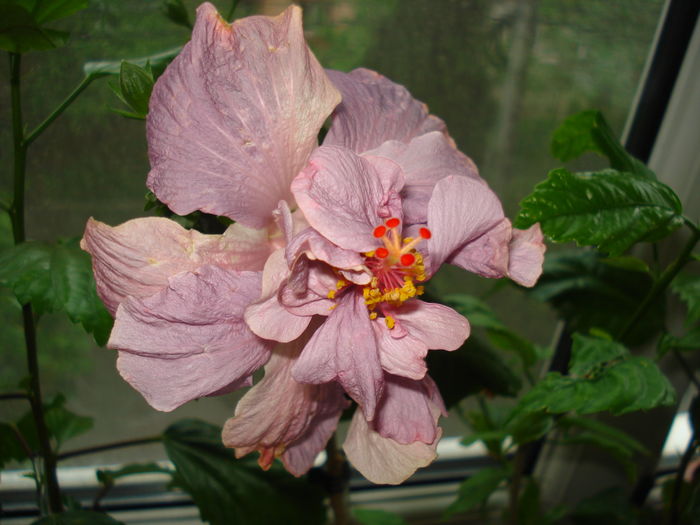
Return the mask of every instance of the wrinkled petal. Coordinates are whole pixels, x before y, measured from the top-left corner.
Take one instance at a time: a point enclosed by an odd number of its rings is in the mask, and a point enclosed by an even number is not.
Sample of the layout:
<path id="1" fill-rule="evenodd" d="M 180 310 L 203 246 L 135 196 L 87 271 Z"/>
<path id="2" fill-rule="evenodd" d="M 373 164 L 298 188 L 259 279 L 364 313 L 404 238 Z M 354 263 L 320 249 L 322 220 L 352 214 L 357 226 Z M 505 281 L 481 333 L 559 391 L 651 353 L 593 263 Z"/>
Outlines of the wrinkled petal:
<path id="1" fill-rule="evenodd" d="M 468 337 L 470 333 L 470 327 L 466 318 L 451 308 L 440 304 L 430 303 L 415 299 L 404 304 L 395 310 L 393 314 L 409 334 L 421 341 L 430 349 L 437 349 L 451 351 L 460 347 Z"/>
<path id="2" fill-rule="evenodd" d="M 406 224 L 426 223 L 428 204 L 435 185 L 438 181 L 450 175 L 466 176 L 486 184 L 478 175 L 477 169 L 471 159 L 455 148 L 452 142 L 441 132 L 432 132 L 413 138 L 408 144 L 400 141 L 387 141 L 377 148 L 363 154 L 363 156 L 372 156 L 385 157 L 399 164 L 405 175 L 405 184 L 402 190 L 404 220 Z"/>
<path id="3" fill-rule="evenodd" d="M 390 438 L 401 444 L 408 444 L 418 441 L 428 444 L 432 443 L 437 439 L 439 432 L 437 420 L 441 411 L 442 402 L 434 381 L 428 376 L 419 381 L 388 375 L 382 400 L 377 410 L 373 424 L 375 431 L 385 438 Z M 435 403 L 436 398 L 439 402 Z"/>
<path id="4" fill-rule="evenodd" d="M 379 351 L 381 366 L 388 373 L 413 379 L 420 379 L 424 377 L 427 371 L 427 366 L 425 360 L 428 350 L 427 345 L 409 333 L 399 338 L 393 337 L 391 331 L 387 327 L 383 319 L 377 319 L 372 323 Z"/>
<path id="5" fill-rule="evenodd" d="M 319 315 L 328 316 L 334 307 L 335 301 L 329 298 L 330 292 L 337 290 L 338 276 L 326 265 L 321 263 L 302 260 L 307 268 L 306 281 L 303 288 L 298 288 L 288 285 L 283 285 L 279 292 L 279 301 L 291 312 L 297 315 Z"/>
<path id="6" fill-rule="evenodd" d="M 366 416 L 372 418 L 383 387 L 383 372 L 380 364 L 377 346 L 366 307 L 361 294 L 348 291 L 337 301 L 337 305 L 320 328 L 316 331 L 302 352 L 293 369 L 293 376 L 298 382 L 318 384 L 338 380 L 345 390 L 363 409 Z"/>
<path id="7" fill-rule="evenodd" d="M 191 271 L 204 264 L 214 264 L 231 269 L 257 269 L 261 258 L 270 251 L 266 236 L 241 227 L 228 230 L 224 236 L 204 235 L 194 230 L 187 230 L 169 219 L 152 217 L 131 220 L 113 228 L 93 219 L 89 220 L 80 246 L 91 254 L 98 293 L 113 316 L 118 306 L 127 296 L 146 297 L 159 291 L 168 284 L 168 278 L 180 272 Z"/>
<path id="8" fill-rule="evenodd" d="M 211 4 L 206 3 L 199 7 L 191 40 L 157 81 L 151 97 L 147 127 L 151 168 L 148 179 L 148 187 L 177 214 L 184 215 L 196 210 L 229 217 L 250 227 L 264 227 L 272 220 L 271 214 L 281 199 L 290 201 L 289 184 L 305 163 L 316 143 L 318 130 L 340 100 L 340 94 L 334 87 L 304 41 L 300 8 L 292 6 L 277 17 L 251 16 L 228 25 Z"/>
<path id="9" fill-rule="evenodd" d="M 236 449 L 236 457 L 241 457 L 257 449 L 260 453 L 259 464 L 265 469 L 270 467 L 274 457 L 281 457 L 288 470 L 298 476 L 304 474 L 313 464 L 314 459 L 323 448 L 336 426 L 341 413 L 346 405 L 341 388 L 336 384 L 313 385 L 298 383 L 292 378 L 291 368 L 304 342 L 297 342 L 278 347 L 265 368 L 265 377 L 238 402 L 234 417 L 228 420 L 224 426 L 222 437 L 225 445 Z"/>
<path id="10" fill-rule="evenodd" d="M 430 255 L 431 273 L 435 273 L 443 262 L 454 252 L 470 241 L 477 238 L 500 222 L 504 217 L 501 204 L 496 195 L 484 184 L 474 179 L 460 176 L 449 176 L 439 181 L 436 185 L 428 205 L 428 226 L 433 234 L 428 243 L 428 251 Z"/>
<path id="11" fill-rule="evenodd" d="M 346 250 L 341 248 L 329 241 L 312 228 L 307 228 L 294 237 L 294 239 L 287 245 L 286 252 L 287 263 L 291 266 L 297 258 L 304 254 L 309 260 L 320 260 L 325 262 L 336 268 L 353 269 L 360 270 L 364 264 L 364 257 L 356 251 Z"/>
<path id="12" fill-rule="evenodd" d="M 156 409 L 168 411 L 188 401 L 219 391 L 236 381 L 245 379 L 268 360 L 271 345 L 255 336 L 243 321 L 243 312 L 246 305 L 260 293 L 260 277 L 258 272 L 238 272 L 205 265 L 196 271 L 178 274 L 170 279 L 167 288 L 147 298 L 130 297 L 119 307 L 108 346 L 121 351 L 118 366 L 120 373 Z"/>
<path id="13" fill-rule="evenodd" d="M 245 311 L 244 318 L 250 329 L 261 338 L 282 342 L 288 342 L 294 340 L 302 334 L 312 318 L 293 314 L 279 302 L 278 290 L 283 281 L 290 275 L 284 255 L 284 249 L 280 248 L 270 256 L 263 271 L 262 293 L 260 299 L 248 306 Z"/>
<path id="14" fill-rule="evenodd" d="M 336 145 L 343 146 L 359 153 L 375 148 L 388 140 L 408 142 L 415 137 L 431 131 L 447 132 L 444 122 L 438 118 L 428 114 L 426 105 L 413 98 L 406 88 L 373 71 L 361 68 L 348 73 L 330 70 L 327 71 L 329 77 L 342 94 L 342 101 L 333 114 L 333 121 L 328 133 L 324 140 L 324 145 Z"/>
<path id="15" fill-rule="evenodd" d="M 343 448 L 349 460 L 366 478 L 374 483 L 383 484 L 401 484 L 419 468 L 427 466 L 437 457 L 436 450 L 437 445 L 442 430 L 438 428 L 438 435 L 433 443 L 429 444 L 418 441 L 408 444 L 402 444 L 389 438 L 385 438 L 371 428 L 371 423 L 367 422 L 358 408 L 354 415 Z"/>
<path id="16" fill-rule="evenodd" d="M 451 255 L 446 261 L 450 263 L 487 278 L 499 278 L 504 277 L 508 274 L 509 252 L 509 246 L 512 235 L 512 228 L 509 220 L 505 218 L 495 226 L 480 236 L 466 244 Z"/>
<path id="17" fill-rule="evenodd" d="M 542 267 L 544 260 L 545 246 L 541 229 L 538 223 L 525 230 L 513 229 L 513 235 L 510 244 L 510 257 L 508 267 L 508 275 L 514 281 L 523 286 L 530 287 L 534 286 L 542 272 Z"/>
<path id="18" fill-rule="evenodd" d="M 359 252 L 371 251 L 380 243 L 371 235 L 375 227 L 391 216 L 401 217 L 399 193 L 403 185 L 403 175 L 398 165 L 387 159 L 374 161 L 361 157 L 346 149 L 337 147 L 321 147 L 314 152 L 307 166 L 293 181 L 292 190 L 299 206 L 312 227 L 333 243 L 344 249 Z"/>

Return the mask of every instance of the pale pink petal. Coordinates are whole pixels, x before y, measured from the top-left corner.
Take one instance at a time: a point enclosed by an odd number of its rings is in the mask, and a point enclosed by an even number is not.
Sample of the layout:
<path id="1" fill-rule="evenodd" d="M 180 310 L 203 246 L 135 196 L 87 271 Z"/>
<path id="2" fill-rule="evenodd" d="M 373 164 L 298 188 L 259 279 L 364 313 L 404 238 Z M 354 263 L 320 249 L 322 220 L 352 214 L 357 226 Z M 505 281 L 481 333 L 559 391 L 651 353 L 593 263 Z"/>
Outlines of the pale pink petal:
<path id="1" fill-rule="evenodd" d="M 438 433 L 437 419 L 436 414 L 440 414 L 440 408 L 434 404 L 432 400 L 437 390 L 432 380 L 428 375 L 422 382 L 396 376 L 387 375 L 383 397 L 377 410 L 373 425 L 375 431 L 385 438 L 390 438 L 402 444 L 407 444 L 419 441 L 430 445 L 437 439 Z"/>
<path id="2" fill-rule="evenodd" d="M 430 303 L 415 299 L 405 303 L 393 311 L 395 318 L 409 334 L 424 343 L 428 349 L 435 349 L 451 351 L 460 347 L 469 336 L 470 332 L 470 326 L 466 318 L 451 308 L 440 304 Z"/>
<path id="3" fill-rule="evenodd" d="M 429 114 L 425 105 L 413 98 L 406 88 L 373 71 L 365 69 L 357 69 L 349 73 L 327 70 L 328 75 L 342 94 L 342 101 L 333 114 L 333 121 L 329 131 L 324 140 L 324 145 L 340 145 L 359 153 L 375 148 L 387 140 L 395 140 L 408 143 L 413 137 L 432 131 L 447 132 L 443 121 Z"/>
<path id="4" fill-rule="evenodd" d="M 304 41 L 300 8 L 292 6 L 277 17 L 251 16 L 228 25 L 210 3 L 204 3 L 198 10 L 192 39 L 156 83 L 151 97 L 147 127 L 151 168 L 148 180 L 148 187 L 176 213 L 183 215 L 198 210 L 229 217 L 250 227 L 264 227 L 272 220 L 272 213 L 281 199 L 292 202 L 288 185 L 305 163 L 316 144 L 318 131 L 335 106 L 340 102 L 340 94 L 333 86 Z"/>
<path id="5" fill-rule="evenodd" d="M 305 383 L 323 383 L 336 380 L 343 386 L 345 390 L 363 409 L 368 419 L 372 418 L 383 387 L 383 372 L 380 364 L 376 342 L 362 294 L 347 291 L 337 302 L 337 306 L 307 344 L 293 368 L 293 375 L 296 380 Z"/>
<path id="6" fill-rule="evenodd" d="M 545 246 L 541 229 L 538 223 L 525 230 L 513 229 L 513 235 L 510 244 L 510 257 L 508 267 L 508 275 L 514 281 L 523 286 L 530 287 L 534 286 L 542 272 L 542 267 L 544 260 Z"/>
<path id="7" fill-rule="evenodd" d="M 320 260 L 325 262 L 336 268 L 353 269 L 361 269 L 364 264 L 364 257 L 356 251 L 348 250 L 339 247 L 328 240 L 312 228 L 307 228 L 293 238 L 286 248 L 286 256 L 288 264 L 292 265 L 296 259 L 303 254 L 310 260 Z"/>
<path id="8" fill-rule="evenodd" d="M 439 132 L 431 132 L 414 138 L 408 143 L 393 140 L 385 142 L 377 148 L 363 154 L 363 156 L 372 156 L 385 157 L 399 164 L 405 175 L 405 184 L 402 190 L 404 220 L 406 224 L 423 223 L 427 221 L 428 204 L 435 185 L 438 181 L 450 175 L 467 176 L 486 184 L 479 176 L 475 165 L 470 158 L 460 152 L 444 134 Z"/>
<path id="9" fill-rule="evenodd" d="M 204 260 L 208 263 L 240 270 L 248 270 L 255 271 L 262 270 L 274 247 L 267 228 L 259 229 L 248 228 L 240 223 L 233 223 L 219 238 L 218 243 L 203 247 L 199 252 Z"/>
<path id="10" fill-rule="evenodd" d="M 301 258 L 297 267 L 303 263 L 306 270 L 306 281 L 303 287 L 296 287 L 284 284 L 279 290 L 279 301 L 291 312 L 297 315 L 319 315 L 328 316 L 335 306 L 335 301 L 329 298 L 330 292 L 338 290 L 338 277 L 328 265 L 311 261 Z"/>
<path id="11" fill-rule="evenodd" d="M 450 256 L 446 261 L 450 263 L 487 278 L 500 278 L 506 276 L 508 272 L 509 250 L 509 244 L 512 234 L 512 228 L 509 220 L 504 218 L 490 230 L 466 244 Z"/>
<path id="12" fill-rule="evenodd" d="M 418 441 L 408 444 L 402 444 L 389 438 L 385 438 L 371 428 L 371 423 L 367 422 L 359 408 L 353 417 L 343 448 L 349 460 L 366 478 L 374 483 L 383 484 L 401 484 L 419 468 L 429 465 L 437 456 L 436 451 L 437 443 L 441 434 L 441 429 L 433 443 L 428 444 Z"/>
<path id="13" fill-rule="evenodd" d="M 472 178 L 452 175 L 440 180 L 436 185 L 428 205 L 428 226 L 433 235 L 428 242 L 428 251 L 430 255 L 430 271 L 434 274 L 445 260 L 467 243 L 475 239 L 499 223 L 504 217 L 501 204 L 497 197 L 486 185 Z"/>
<path id="14" fill-rule="evenodd" d="M 243 311 L 247 304 L 260 293 L 260 277 L 258 272 L 238 272 L 205 265 L 195 272 L 181 273 L 171 278 L 166 288 L 150 297 L 142 298 L 129 297 L 119 306 L 108 346 L 121 351 L 118 366 L 123 377 L 146 398 L 151 405 L 160 410 L 171 410 L 190 400 L 216 392 L 239 380 L 244 380 L 268 359 L 271 345 L 255 336 L 248 328 L 243 320 Z"/>
<path id="15" fill-rule="evenodd" d="M 236 456 L 241 457 L 257 449 L 261 454 L 259 462 L 264 469 L 269 468 L 274 457 L 281 456 L 289 471 L 298 476 L 306 472 L 312 465 L 314 459 L 323 448 L 335 427 L 346 402 L 338 385 L 334 384 L 314 385 L 298 383 L 292 378 L 291 369 L 305 339 L 300 342 L 279 346 L 266 366 L 264 378 L 249 391 L 237 405 L 234 417 L 228 420 L 224 426 L 222 437 L 225 445 L 236 449 Z"/>
<path id="16" fill-rule="evenodd" d="M 375 227 L 391 216 L 400 216 L 400 201 L 398 196 L 403 184 L 403 176 L 398 165 L 387 159 L 377 162 L 363 158 L 344 148 L 336 147 L 321 147 L 314 152 L 307 166 L 293 181 L 292 190 L 299 206 L 312 227 L 333 243 L 344 249 L 359 252 L 371 251 L 379 244 L 372 234 Z"/>
<path id="17" fill-rule="evenodd" d="M 92 255 L 97 291 L 110 312 L 114 314 L 118 306 L 127 296 L 144 297 L 155 294 L 168 284 L 168 278 L 180 272 L 193 270 L 203 264 L 213 263 L 227 268 L 242 269 L 238 265 L 247 266 L 261 254 L 270 252 L 266 240 L 253 234 L 244 241 L 239 254 L 235 251 L 238 247 L 217 235 L 205 235 L 193 230 L 187 230 L 169 219 L 152 217 L 131 220 L 113 228 L 92 218 L 88 220 L 81 247 Z M 241 236 L 230 233 L 228 239 Z"/>
<path id="18" fill-rule="evenodd" d="M 260 299 L 248 306 L 245 310 L 244 318 L 249 328 L 257 335 L 262 338 L 281 342 L 288 342 L 294 340 L 302 334 L 310 322 L 310 317 L 294 315 L 279 302 L 278 293 L 279 287 L 289 275 L 289 270 L 284 255 L 284 249 L 280 248 L 270 256 L 263 271 L 262 288 Z"/>

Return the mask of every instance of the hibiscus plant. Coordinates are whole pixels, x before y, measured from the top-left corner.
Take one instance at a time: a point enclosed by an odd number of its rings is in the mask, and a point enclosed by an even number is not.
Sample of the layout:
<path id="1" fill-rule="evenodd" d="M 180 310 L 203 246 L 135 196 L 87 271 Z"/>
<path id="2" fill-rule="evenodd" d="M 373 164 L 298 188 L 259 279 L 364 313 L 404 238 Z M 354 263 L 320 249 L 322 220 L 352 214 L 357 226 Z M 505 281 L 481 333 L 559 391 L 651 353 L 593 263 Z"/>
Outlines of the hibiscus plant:
<path id="1" fill-rule="evenodd" d="M 554 523 L 579 511 L 561 506 L 545 508 L 529 463 L 534 445 L 555 439 L 562 443 L 591 443 L 610 451 L 634 476 L 634 458 L 645 446 L 615 427 L 587 415 L 605 412 L 616 415 L 675 403 L 675 391 L 652 359 L 631 353 L 629 347 L 658 339 L 660 352 L 676 355 L 697 346 L 698 279 L 678 274 L 693 259 L 700 228 L 683 214 L 678 197 L 618 143 L 599 112 L 584 112 L 569 118 L 554 135 L 553 154 L 565 163 L 591 150 L 607 158 L 612 168 L 584 174 L 557 168 L 523 202 L 514 224 L 506 217 L 498 197 L 451 138 L 444 122 L 400 85 L 371 70 L 323 70 L 304 40 L 301 9 L 292 5 L 277 16 L 249 16 L 230 23 L 208 2 L 198 8 L 190 40 L 184 47 L 136 60 L 86 64 L 84 81 L 36 129 L 26 132 L 21 113 L 21 57 L 26 51 L 55 48 L 66 37 L 49 24 L 86 6 L 87 1 L 13 1 L 0 3 L 8 27 L 0 30 L 0 46 L 10 53 L 15 196 L 6 209 L 12 222 L 15 246 L 1 254 L 0 283 L 12 289 L 22 309 L 30 377 L 18 391 L 0 395 L 2 400 L 27 399 L 32 411 L 20 420 L 0 422 L 0 463 L 30 460 L 42 523 L 118 523 L 98 510 L 101 499 L 120 477 L 149 472 L 162 472 L 191 497 L 209 523 L 324 523 L 329 503 L 335 523 L 374 523 L 398 517 L 360 509 L 351 518 L 346 499 L 350 465 L 373 484 L 399 484 L 435 460 L 442 430 L 438 423 L 451 407 L 473 430 L 463 443 L 483 442 L 493 462 L 463 482 L 446 515 L 478 511 L 502 484 L 510 487 L 505 519 L 511 523 Z M 149 206 L 157 215 L 110 226 L 90 217 L 81 242 L 40 243 L 24 239 L 25 167 L 29 146 L 94 79 L 117 78 L 116 93 L 127 107 L 122 115 L 147 121 Z M 191 419 L 175 423 L 158 436 L 64 452 L 63 442 L 91 428 L 91 420 L 68 411 L 63 397 L 42 399 L 35 334 L 40 314 L 61 310 L 118 354 L 117 371 L 155 410 L 169 411 L 194 400 L 249 387 L 222 428 Z M 447 263 L 487 278 L 511 282 L 559 310 L 572 344 L 568 365 L 545 373 L 552 354 L 510 330 L 480 298 L 459 294 L 431 296 L 429 280 Z M 97 473 L 103 487 L 89 511 L 62 495 L 56 476 L 57 461 L 103 449 L 158 441 L 163 445 L 172 464 L 134 464 Z M 684 225 L 691 232 L 684 248 L 665 269 L 627 254 L 636 243 L 657 243 Z M 669 286 L 690 306 L 687 335 L 667 334 L 662 305 Z M 544 263 L 544 235 L 555 242 L 575 242 L 595 249 L 553 252 Z M 191 25 L 182 2 L 168 1 L 166 14 L 177 23 Z M 677 477 L 668 512 L 681 515 L 682 477 Z M 500 350 L 513 351 L 520 359 L 519 369 L 501 358 Z M 341 418 L 350 421 L 341 447 L 335 435 Z M 464 409 L 467 396 L 477 401 L 478 411 Z M 325 467 L 313 466 L 325 449 Z"/>

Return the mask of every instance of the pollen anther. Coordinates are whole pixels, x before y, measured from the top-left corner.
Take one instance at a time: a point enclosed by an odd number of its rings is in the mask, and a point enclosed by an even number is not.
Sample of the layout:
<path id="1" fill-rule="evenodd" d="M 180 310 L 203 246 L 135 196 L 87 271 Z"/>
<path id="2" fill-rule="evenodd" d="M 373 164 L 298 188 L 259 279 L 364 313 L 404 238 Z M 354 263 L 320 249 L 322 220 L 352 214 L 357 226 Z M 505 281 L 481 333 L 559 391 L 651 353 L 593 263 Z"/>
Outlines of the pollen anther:
<path id="1" fill-rule="evenodd" d="M 387 248 L 384 247 L 380 247 L 376 249 L 375 254 L 378 258 L 382 259 L 386 258 L 389 254 L 389 252 Z"/>
<path id="2" fill-rule="evenodd" d="M 406 253 L 401 256 L 400 261 L 403 266 L 410 266 L 414 263 L 416 259 L 414 255 L 410 253 Z"/>
<path id="3" fill-rule="evenodd" d="M 385 223 L 388 228 L 393 228 L 397 227 L 400 223 L 400 221 L 399 219 L 394 217 L 387 220 L 386 223 Z"/>
<path id="4" fill-rule="evenodd" d="M 420 228 L 419 233 L 422 239 L 430 239 L 432 235 L 430 230 L 428 228 L 422 227 L 424 228 Z"/>
<path id="5" fill-rule="evenodd" d="M 384 236 L 387 230 L 386 226 L 380 225 L 375 228 L 373 232 L 373 236 L 376 238 L 380 238 Z"/>

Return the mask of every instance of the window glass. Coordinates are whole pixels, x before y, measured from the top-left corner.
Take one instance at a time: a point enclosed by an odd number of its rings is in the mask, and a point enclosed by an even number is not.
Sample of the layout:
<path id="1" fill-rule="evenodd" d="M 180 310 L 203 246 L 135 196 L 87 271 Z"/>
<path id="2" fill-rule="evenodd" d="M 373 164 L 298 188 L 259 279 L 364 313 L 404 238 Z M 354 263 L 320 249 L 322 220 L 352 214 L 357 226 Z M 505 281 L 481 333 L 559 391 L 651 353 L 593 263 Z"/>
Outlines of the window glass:
<path id="1" fill-rule="evenodd" d="M 446 123 L 459 148 L 475 160 L 482 174 L 503 201 L 508 216 L 515 217 L 518 201 L 557 164 L 548 154 L 551 131 L 569 114 L 587 108 L 601 109 L 619 133 L 632 102 L 662 7 L 662 0 L 350 0 L 302 0 L 308 42 L 324 66 L 345 70 L 361 66 L 374 69 L 406 87 Z M 144 214 L 145 177 L 148 171 L 144 122 L 123 118 L 109 109 L 122 107 L 105 80 L 99 80 L 31 147 L 28 170 L 27 237 L 42 240 L 80 236 L 89 216 L 113 225 Z M 153 435 L 178 418 L 201 417 L 219 425 L 233 413 L 234 399 L 230 396 L 194 401 L 170 414 L 156 412 L 117 375 L 113 351 L 95 347 L 84 333 L 58 315 L 41 318 L 39 340 L 43 379 L 47 393 L 64 392 L 73 411 L 95 417 L 95 430 L 75 440 L 74 447 Z M 138 57 L 179 45 L 188 39 L 189 31 L 166 20 L 158 2 L 92 0 L 87 11 L 63 22 L 73 35 L 69 46 L 56 53 L 28 53 L 23 63 L 25 121 L 35 126 L 80 82 L 84 61 Z M 551 342 L 555 316 L 510 286 L 494 288 L 493 281 L 474 278 L 459 269 L 448 268 L 429 284 L 433 294 L 461 291 L 485 296 L 508 325 L 544 345 Z M 0 389 L 13 389 L 26 372 L 19 306 L 3 291 L 0 301 L 3 329 L 0 336 Z M 0 89 L 2 192 L 11 192 L 11 146 L 7 67 L 3 67 Z M 239 1 L 238 15 L 279 13 L 288 3 L 280 0 Z M 74 464 L 146 459 L 141 452 L 125 449 L 101 458 L 89 455 L 75 460 Z M 11 244 L 9 224 L 4 215 L 0 223 L 0 244 Z M 462 432 L 458 418 L 448 418 L 447 434 Z M 216 1 L 221 12 L 227 13 L 230 2 Z M 143 453 L 159 458 L 160 448 L 154 447 Z M 19 412 L 25 408 L 18 402 L 8 409 Z M 197 2 L 186 1 L 192 15 Z"/>

